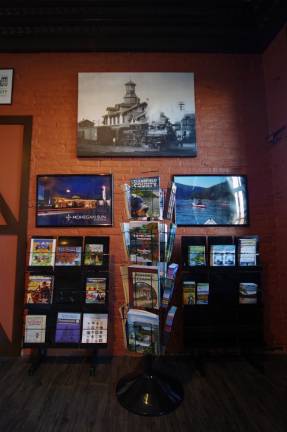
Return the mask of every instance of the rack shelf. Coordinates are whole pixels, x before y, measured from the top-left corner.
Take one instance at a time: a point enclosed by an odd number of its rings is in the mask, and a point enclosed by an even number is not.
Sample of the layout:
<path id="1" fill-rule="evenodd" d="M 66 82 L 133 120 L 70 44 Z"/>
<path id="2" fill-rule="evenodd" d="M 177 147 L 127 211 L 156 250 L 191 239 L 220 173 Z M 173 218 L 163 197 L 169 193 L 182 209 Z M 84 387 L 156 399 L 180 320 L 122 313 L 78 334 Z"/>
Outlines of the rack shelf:
<path id="1" fill-rule="evenodd" d="M 46 352 L 48 348 L 77 348 L 94 350 L 107 347 L 108 337 L 109 287 L 109 237 L 81 237 L 60 237 L 34 236 L 31 240 L 27 270 L 24 313 L 25 311 L 25 330 L 23 340 L 23 347 L 36 349 L 41 353 Z M 48 255 L 48 265 L 42 265 L 41 255 Z M 37 329 L 37 318 L 40 324 Z M 34 326 L 30 323 L 34 322 Z"/>
<path id="2" fill-rule="evenodd" d="M 262 268 L 259 263 L 258 240 L 257 236 L 236 237 L 232 236 L 184 236 L 181 245 L 183 258 L 181 276 L 181 284 L 183 292 L 183 325 L 184 347 L 185 352 L 189 352 L 198 347 L 212 348 L 217 347 L 224 348 L 235 347 L 242 348 L 263 347 L 263 309 L 261 276 Z M 199 285 L 205 286 L 205 298 L 201 299 L 197 292 Z M 246 246 L 253 245 L 249 251 L 250 256 L 242 258 L 242 243 L 246 254 Z M 212 254 L 214 250 L 220 255 L 218 261 Z M 226 258 L 227 254 L 232 254 L 228 262 Z M 219 247 L 214 249 L 214 245 L 219 245 Z M 218 262 L 222 263 L 219 265 L 213 265 Z M 196 249 L 200 244 L 201 248 Z M 253 244 L 250 239 L 254 239 Z M 195 265 L 198 261 L 200 265 Z"/>
<path id="3" fill-rule="evenodd" d="M 160 187 L 160 180 L 158 176 L 132 179 L 129 185 L 124 186 L 127 214 L 129 222 L 122 223 L 122 232 L 128 265 L 121 267 L 121 272 L 126 304 L 121 307 L 120 311 L 123 322 L 123 330 L 127 350 L 144 355 L 145 365 L 143 373 L 125 376 L 117 384 L 116 392 L 118 400 L 123 407 L 136 414 L 148 416 L 156 416 L 166 414 L 177 408 L 183 399 L 183 389 L 180 383 L 168 376 L 163 375 L 153 367 L 153 357 L 163 355 L 169 339 L 173 322 L 177 308 L 171 305 L 175 283 L 175 275 L 179 265 L 168 266 L 172 253 L 176 231 L 176 226 L 170 222 L 172 218 L 176 188 L 174 184 L 166 194 Z M 147 216 L 142 220 L 142 214 L 139 210 L 139 202 L 141 209 L 147 209 Z M 168 224 L 163 221 L 165 217 L 169 220 Z"/>

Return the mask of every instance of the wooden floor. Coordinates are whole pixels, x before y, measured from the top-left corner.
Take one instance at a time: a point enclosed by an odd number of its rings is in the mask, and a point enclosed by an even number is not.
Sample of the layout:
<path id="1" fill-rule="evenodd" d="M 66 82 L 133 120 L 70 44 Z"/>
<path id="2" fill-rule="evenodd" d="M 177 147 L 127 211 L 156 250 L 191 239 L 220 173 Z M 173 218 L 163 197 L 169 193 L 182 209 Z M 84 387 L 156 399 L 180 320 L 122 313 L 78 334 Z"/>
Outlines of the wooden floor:
<path id="1" fill-rule="evenodd" d="M 70 364 L 59 362 L 43 363 L 33 376 L 28 375 L 29 364 L 24 360 L 0 360 L 0 432 L 84 432 L 88 431 L 101 432 L 143 432 L 147 431 L 176 432 L 188 431 L 193 432 L 287 432 L 287 357 L 282 355 L 269 357 L 264 361 L 265 373 L 261 373 L 242 359 L 229 360 L 213 359 L 206 363 L 206 375 L 202 376 L 195 367 L 192 359 L 182 358 L 178 359 L 168 358 L 161 367 L 168 373 L 178 377 L 184 385 L 185 395 L 184 402 L 171 414 L 160 417 L 143 417 L 132 414 L 120 406 L 115 395 L 115 387 L 120 377 L 134 369 L 136 360 L 129 358 L 115 358 L 109 363 L 97 365 L 95 376 L 90 376 L 88 363 L 81 362 Z"/>

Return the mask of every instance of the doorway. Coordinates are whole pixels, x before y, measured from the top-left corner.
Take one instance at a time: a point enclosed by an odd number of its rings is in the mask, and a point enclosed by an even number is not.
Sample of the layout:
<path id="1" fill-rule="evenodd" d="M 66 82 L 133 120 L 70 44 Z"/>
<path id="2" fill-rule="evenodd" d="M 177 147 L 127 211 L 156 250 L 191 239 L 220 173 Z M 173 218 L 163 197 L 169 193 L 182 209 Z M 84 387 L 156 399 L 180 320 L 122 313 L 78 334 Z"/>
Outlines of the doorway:
<path id="1" fill-rule="evenodd" d="M 26 242 L 28 207 L 29 179 L 31 148 L 32 122 L 32 116 L 0 116 L 0 356 L 18 356 L 21 350 L 23 319 L 24 286 L 25 272 Z"/>

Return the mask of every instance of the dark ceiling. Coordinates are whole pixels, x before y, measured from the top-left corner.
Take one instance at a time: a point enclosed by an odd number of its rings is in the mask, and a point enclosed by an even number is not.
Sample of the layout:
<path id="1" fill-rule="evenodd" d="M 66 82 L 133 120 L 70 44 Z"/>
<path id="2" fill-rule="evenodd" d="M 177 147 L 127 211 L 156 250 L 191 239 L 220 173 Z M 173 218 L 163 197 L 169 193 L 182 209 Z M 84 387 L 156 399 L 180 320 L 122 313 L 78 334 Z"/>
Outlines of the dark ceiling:
<path id="1" fill-rule="evenodd" d="M 198 0 L 194 1 L 182 0 L 36 0 L 1 0 L 0 13 L 0 52 L 75 51 L 141 51 L 154 52 L 158 51 L 193 52 L 213 52 L 261 53 L 286 22 L 287 14 L 287 0 Z"/>

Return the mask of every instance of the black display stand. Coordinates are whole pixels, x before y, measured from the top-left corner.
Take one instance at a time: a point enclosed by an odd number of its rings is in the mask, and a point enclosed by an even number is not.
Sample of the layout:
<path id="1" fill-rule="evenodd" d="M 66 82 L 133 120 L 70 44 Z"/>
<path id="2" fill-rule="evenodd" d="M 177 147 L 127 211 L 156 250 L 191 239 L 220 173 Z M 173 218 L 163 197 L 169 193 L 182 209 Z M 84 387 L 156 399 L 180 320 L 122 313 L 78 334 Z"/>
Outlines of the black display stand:
<path id="1" fill-rule="evenodd" d="M 54 357 L 48 356 L 48 350 L 49 346 L 38 346 L 37 348 L 33 347 L 33 352 L 30 361 L 30 366 L 28 370 L 28 375 L 31 376 L 35 373 L 42 363 L 53 358 Z M 98 348 L 93 348 L 89 356 L 89 365 L 90 363 L 89 374 L 91 376 L 95 376 L 96 368 L 98 364 L 102 363 L 102 358 L 100 362 L 98 355 Z M 82 358 L 70 356 L 68 357 L 58 357 L 58 356 L 54 358 L 54 361 L 58 361 L 59 359 L 64 360 L 68 362 L 77 362 L 82 361 Z M 32 348 L 31 345 L 25 344 L 25 347 L 29 347 Z M 89 351 L 92 348 L 88 347 Z M 83 348 L 80 345 L 79 348 Z"/>
<path id="2" fill-rule="evenodd" d="M 56 244 L 57 248 L 62 246 L 74 247 L 78 246 L 82 247 L 81 254 L 81 259 L 79 265 L 56 265 L 56 259 L 53 266 L 46 266 L 28 265 L 27 270 L 27 274 L 26 291 L 30 275 L 40 276 L 49 276 L 53 278 L 52 302 L 46 303 L 37 302 L 33 303 L 25 302 L 25 315 L 31 315 L 46 315 L 45 342 L 41 343 L 36 343 L 28 342 L 23 339 L 23 348 L 32 348 L 31 365 L 28 371 L 29 375 L 33 375 L 40 365 L 44 361 L 48 358 L 48 348 L 68 348 L 89 350 L 90 370 L 90 374 L 94 376 L 96 364 L 98 363 L 98 350 L 108 347 L 106 342 L 86 343 L 82 341 L 83 321 L 84 314 L 108 314 L 109 306 L 109 237 L 87 237 L 75 236 L 71 237 L 67 236 L 63 237 L 33 236 L 32 239 L 56 239 Z M 81 325 L 79 342 L 56 342 L 56 336 L 57 316 L 58 312 L 76 313 L 80 313 L 81 317 Z M 93 303 L 86 302 L 86 283 L 88 278 L 101 278 L 106 281 L 105 302 Z M 90 265 L 90 261 L 86 259 L 86 245 L 94 244 L 102 244 L 103 252 L 100 265 Z M 25 298 L 27 302 L 27 291 Z"/>
<path id="3" fill-rule="evenodd" d="M 177 408 L 183 400 L 184 396 L 183 388 L 181 384 L 178 380 L 159 371 L 154 366 L 154 358 L 160 359 L 165 353 L 165 348 L 169 339 L 174 314 L 170 324 L 168 312 L 173 300 L 172 278 L 168 280 L 168 272 L 162 270 L 162 264 L 166 262 L 166 268 L 170 258 L 175 235 L 176 226 L 173 226 L 173 228 L 169 227 L 169 234 L 163 231 L 159 236 L 159 244 L 153 240 L 153 231 L 150 232 L 150 240 L 149 245 L 144 245 L 146 249 L 150 248 L 153 256 L 158 256 L 157 261 L 152 262 L 153 266 L 156 265 L 160 268 L 160 283 L 161 287 L 160 300 L 160 305 L 157 311 L 154 308 L 145 306 L 145 310 L 159 315 L 159 347 L 155 342 L 152 350 L 150 347 L 143 355 L 143 372 L 135 372 L 122 377 L 119 381 L 116 388 L 116 395 L 119 402 L 125 409 L 135 414 L 143 416 L 161 416 L 169 413 Z M 128 259 L 130 262 L 131 254 L 137 257 L 137 252 L 143 249 L 141 237 L 139 242 L 135 238 L 129 237 L 128 224 L 124 224 L 123 236 Z M 136 297 L 136 284 L 133 285 L 132 279 L 129 275 L 129 289 L 125 288 L 125 281 L 123 280 L 125 292 L 129 292 L 130 295 L 126 295 L 127 308 L 140 307 L 135 305 L 132 292 L 134 291 L 134 297 Z M 132 324 L 133 330 L 130 330 L 130 325 L 124 325 L 124 332 L 136 332 L 136 323 Z M 136 335 L 135 340 L 131 346 L 127 342 L 127 347 L 137 351 Z M 172 217 L 172 206 L 170 206 L 170 211 L 165 213 Z M 129 196 L 125 198 L 127 203 L 126 207 L 129 208 Z M 171 193 L 167 193 L 168 201 L 170 202 Z M 151 304 L 153 304 L 153 294 L 151 289 Z M 153 223 L 153 218 L 148 220 Z M 161 342 L 164 341 L 165 347 Z M 137 262 L 139 266 L 142 264 Z"/>
<path id="4" fill-rule="evenodd" d="M 184 393 L 182 385 L 175 379 L 170 376 L 162 374 L 153 367 L 153 359 L 152 355 L 144 355 L 144 371 L 140 374 L 132 374 L 122 377 L 116 386 L 116 393 L 118 400 L 122 406 L 135 414 L 146 416 L 161 416 L 170 413 L 178 407 L 184 398 Z"/>
<path id="5" fill-rule="evenodd" d="M 184 347 L 185 353 L 196 353 L 198 369 L 203 370 L 203 353 L 207 350 L 220 350 L 225 353 L 234 351 L 252 361 L 255 352 L 261 352 L 264 344 L 263 333 L 263 310 L 261 277 L 262 269 L 259 263 L 258 238 L 257 239 L 256 260 L 253 265 L 240 265 L 238 243 L 245 236 L 236 237 L 230 236 L 213 236 L 209 237 L 197 236 L 187 236 L 182 238 L 182 260 L 181 283 L 183 288 L 186 281 L 193 281 L 195 286 L 204 283 L 209 284 L 208 304 L 183 304 L 183 325 Z M 212 265 L 215 259 L 210 256 L 212 245 L 235 245 L 235 256 L 234 265 L 220 266 Z M 191 265 L 188 256 L 188 249 L 189 245 L 206 245 L 206 257 L 204 265 Z M 245 284 L 251 283 L 257 286 L 256 300 L 240 304 L 240 284 Z"/>
<path id="6" fill-rule="evenodd" d="M 33 353 L 32 355 L 31 364 L 28 370 L 28 375 L 33 376 L 36 371 L 42 362 L 46 359 L 47 353 L 47 348 L 45 347 L 38 347 Z"/>
<path id="7" fill-rule="evenodd" d="M 165 307 L 161 307 L 158 312 L 160 316 L 160 334 L 161 340 L 160 349 L 160 353 L 143 353 L 143 370 L 140 374 L 138 371 L 127 375 L 120 379 L 116 388 L 116 395 L 120 404 L 129 411 L 142 416 L 161 416 L 169 413 L 177 408 L 184 398 L 184 391 L 180 382 L 176 379 L 159 371 L 154 365 L 156 359 L 160 359 L 165 355 L 165 351 L 169 341 L 171 333 L 171 328 L 168 321 L 168 312 L 170 309 L 170 305 L 166 305 Z M 172 303 L 172 297 L 169 302 Z"/>

